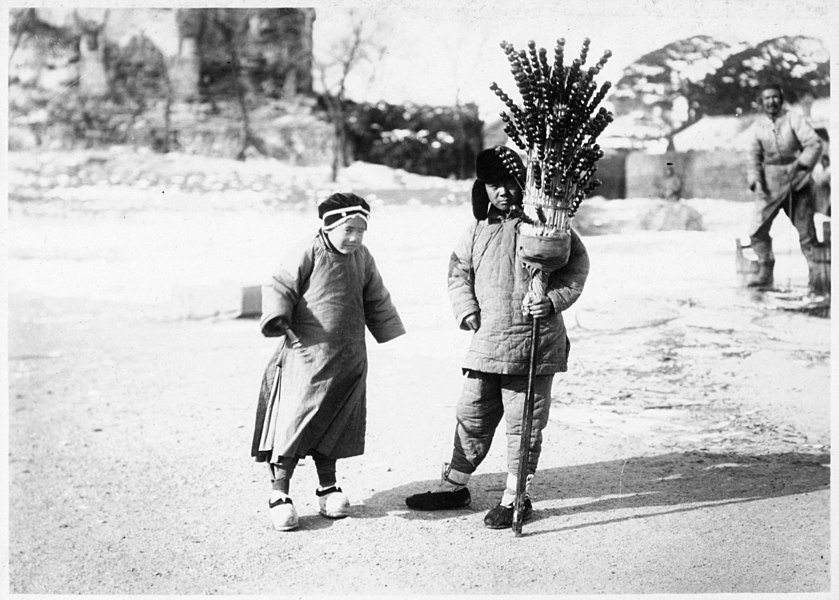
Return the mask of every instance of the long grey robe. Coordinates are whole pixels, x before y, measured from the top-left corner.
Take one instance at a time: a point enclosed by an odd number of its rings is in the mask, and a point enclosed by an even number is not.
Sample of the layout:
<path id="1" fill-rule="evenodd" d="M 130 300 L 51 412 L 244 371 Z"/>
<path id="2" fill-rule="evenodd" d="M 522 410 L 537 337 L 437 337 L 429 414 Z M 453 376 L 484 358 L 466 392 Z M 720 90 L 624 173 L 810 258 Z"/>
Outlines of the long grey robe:
<path id="1" fill-rule="evenodd" d="M 275 462 L 281 456 L 305 456 L 314 452 L 330 458 L 343 458 L 363 454 L 366 423 L 366 386 L 367 364 L 365 325 L 380 344 L 406 333 L 404 327 L 368 249 L 364 245 L 348 256 L 328 248 L 321 235 L 315 235 L 296 251 L 285 265 L 294 265 L 279 268 L 269 283 L 263 287 L 261 329 L 265 336 L 283 336 L 278 349 L 267 367 L 259 397 L 252 452 L 257 461 Z M 274 320 L 280 317 L 302 341 L 303 349 L 292 349 Z M 276 415 L 273 436 L 260 449 L 260 438 L 268 415 L 274 411 Z M 279 400 L 273 404 L 270 392 L 276 375 L 280 373 Z"/>

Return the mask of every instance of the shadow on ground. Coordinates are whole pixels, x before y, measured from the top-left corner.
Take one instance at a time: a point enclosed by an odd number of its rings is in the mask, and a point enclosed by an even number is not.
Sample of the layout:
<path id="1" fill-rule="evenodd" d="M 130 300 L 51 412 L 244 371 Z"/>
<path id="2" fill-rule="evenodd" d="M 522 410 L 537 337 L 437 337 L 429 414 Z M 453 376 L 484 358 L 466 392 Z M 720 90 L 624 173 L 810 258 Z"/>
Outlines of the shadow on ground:
<path id="1" fill-rule="evenodd" d="M 603 519 L 567 527 L 580 528 L 635 518 L 696 510 L 710 505 L 731 504 L 799 494 L 828 489 L 830 481 L 829 454 L 786 453 L 761 455 L 684 452 L 538 470 L 533 492 L 535 507 L 534 520 L 585 513 L 602 513 Z M 376 518 L 391 514 L 417 520 L 443 519 L 464 514 L 463 510 L 428 512 L 408 510 L 404 501 L 406 496 L 431 489 L 437 482 L 426 480 L 375 493 L 355 509 L 353 516 L 359 518 Z M 487 511 L 499 500 L 506 473 L 476 474 L 469 483 L 473 503 L 465 510 L 471 513 Z M 643 514 L 609 516 L 616 509 L 643 509 Z"/>

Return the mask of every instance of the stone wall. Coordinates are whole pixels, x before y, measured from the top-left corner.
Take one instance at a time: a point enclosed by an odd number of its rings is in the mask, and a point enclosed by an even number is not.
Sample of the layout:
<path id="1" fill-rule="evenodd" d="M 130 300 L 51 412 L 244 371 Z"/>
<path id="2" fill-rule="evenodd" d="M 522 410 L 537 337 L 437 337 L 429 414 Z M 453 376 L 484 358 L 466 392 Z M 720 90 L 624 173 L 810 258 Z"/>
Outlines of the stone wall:
<path id="1" fill-rule="evenodd" d="M 161 102 L 151 106 L 139 117 L 111 107 L 114 111 L 107 120 L 110 124 L 108 131 L 92 129 L 79 133 L 69 123 L 34 115 L 10 119 L 8 147 L 10 151 L 53 150 L 76 150 L 90 148 L 105 148 L 112 144 L 158 149 L 165 137 L 165 105 Z M 314 166 L 331 164 L 333 128 L 327 121 L 312 110 L 311 102 L 307 103 L 302 99 L 295 103 L 274 102 L 264 104 L 254 109 L 250 116 L 252 130 L 262 139 L 267 155 L 294 165 Z M 217 103 L 213 109 L 203 104 L 179 103 L 172 106 L 170 118 L 171 138 L 171 150 L 191 154 L 222 158 L 235 157 L 242 148 L 243 134 L 241 111 L 235 102 Z M 101 116 L 106 112 L 104 107 L 97 113 Z"/>
<path id="2" fill-rule="evenodd" d="M 606 154 L 598 161 L 597 166 L 596 177 L 603 182 L 594 192 L 595 195 L 603 196 L 608 199 L 618 199 L 626 197 L 626 166 L 627 152 L 623 151 L 611 151 Z"/>
<path id="3" fill-rule="evenodd" d="M 667 162 L 672 162 L 676 172 L 683 180 L 682 198 L 714 198 L 746 201 L 750 199 L 746 181 L 746 157 L 745 153 L 728 150 L 717 150 L 713 151 L 692 151 L 659 155 L 653 155 L 642 152 L 630 152 L 626 158 L 626 197 L 659 197 L 658 183 Z"/>
<path id="4" fill-rule="evenodd" d="M 311 166 L 331 164 L 333 130 L 331 125 L 311 112 L 310 108 L 302 106 L 296 108 L 286 105 L 281 111 L 273 105 L 265 105 L 251 112 L 250 118 L 252 131 L 261 138 L 268 156 L 296 165 Z M 241 116 L 236 105 L 227 105 L 221 115 L 206 115 L 187 105 L 182 105 L 180 110 L 172 114 L 172 126 L 177 142 L 177 149 L 185 153 L 225 158 L 236 156 L 242 145 L 243 135 Z"/>

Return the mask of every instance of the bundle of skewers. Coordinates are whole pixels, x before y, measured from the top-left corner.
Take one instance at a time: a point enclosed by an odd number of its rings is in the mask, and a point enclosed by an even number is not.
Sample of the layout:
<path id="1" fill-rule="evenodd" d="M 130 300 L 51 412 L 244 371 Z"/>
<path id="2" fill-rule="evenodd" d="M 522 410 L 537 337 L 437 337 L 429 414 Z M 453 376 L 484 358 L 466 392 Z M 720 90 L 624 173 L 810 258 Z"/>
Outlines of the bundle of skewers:
<path id="1" fill-rule="evenodd" d="M 597 108 L 612 86 L 608 81 L 598 88 L 594 80 L 612 54 L 607 49 L 595 65 L 585 68 L 591 40 L 584 38 L 579 58 L 565 64 L 565 39 L 557 40 L 551 62 L 545 49 L 537 49 L 534 41 L 528 42 L 528 49 L 517 51 L 511 43 L 501 42 L 522 100 L 522 105 L 517 105 L 494 81 L 490 87 L 508 109 L 501 114 L 505 132 L 513 143 L 525 154 L 527 167 L 523 196 L 524 216 L 519 235 L 540 238 L 542 242 L 569 238 L 570 222 L 584 198 L 589 197 L 601 181 L 594 177 L 597 161 L 604 155 L 596 140 L 614 117 L 606 108 Z M 537 244 L 540 248 L 544 251 L 545 243 Z"/>

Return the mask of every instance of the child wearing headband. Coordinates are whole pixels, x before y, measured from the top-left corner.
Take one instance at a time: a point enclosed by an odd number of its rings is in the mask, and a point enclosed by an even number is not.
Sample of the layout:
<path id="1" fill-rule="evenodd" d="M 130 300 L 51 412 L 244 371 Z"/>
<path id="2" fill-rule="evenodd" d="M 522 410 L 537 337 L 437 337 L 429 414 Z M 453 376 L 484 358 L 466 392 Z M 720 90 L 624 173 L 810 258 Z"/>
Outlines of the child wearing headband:
<path id="1" fill-rule="evenodd" d="M 350 501 L 336 481 L 336 459 L 360 455 L 364 452 L 366 417 L 366 383 L 367 365 L 365 326 L 379 343 L 387 342 L 406 332 L 369 250 L 362 243 L 370 217 L 370 207 L 364 199 L 352 193 L 335 193 L 317 207 L 322 226 L 316 234 L 305 239 L 263 289 L 261 327 L 264 336 L 280 338 L 280 344 L 266 370 L 259 399 L 251 456 L 269 465 L 272 487 L 268 505 L 274 529 L 286 531 L 298 528 L 298 515 L 289 493 L 293 472 L 300 458 L 312 455 L 320 484 L 316 492 L 320 514 L 328 518 L 348 517 Z"/>

